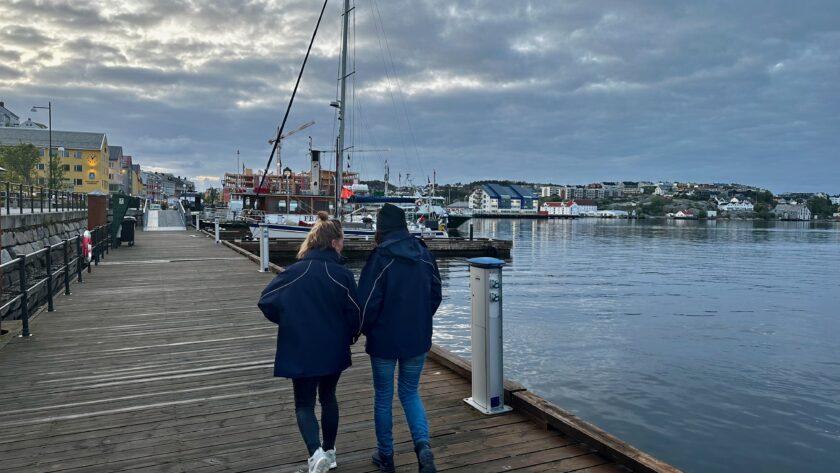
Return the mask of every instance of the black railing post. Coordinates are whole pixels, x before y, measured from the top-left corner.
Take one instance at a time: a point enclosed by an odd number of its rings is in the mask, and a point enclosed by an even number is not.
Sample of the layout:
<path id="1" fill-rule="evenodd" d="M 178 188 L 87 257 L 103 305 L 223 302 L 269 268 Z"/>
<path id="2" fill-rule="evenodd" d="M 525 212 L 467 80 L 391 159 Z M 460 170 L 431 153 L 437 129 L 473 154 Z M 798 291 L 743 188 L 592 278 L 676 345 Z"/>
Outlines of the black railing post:
<path id="1" fill-rule="evenodd" d="M 23 184 L 19 184 L 19 193 L 18 197 L 19 211 L 20 214 L 23 214 L 24 209 L 23 192 Z"/>
<path id="2" fill-rule="evenodd" d="M 26 337 L 30 336 L 29 319 L 28 300 L 26 274 L 26 255 L 22 255 L 18 257 L 19 263 L 19 272 L 21 296 L 20 307 L 20 312 L 22 323 L 22 336 Z"/>
<path id="3" fill-rule="evenodd" d="M 29 187 L 30 207 L 30 213 L 34 213 L 34 188 L 31 184 Z"/>
<path id="4" fill-rule="evenodd" d="M 48 311 L 49 312 L 54 312 L 53 289 L 53 281 L 52 258 L 52 250 L 51 246 L 47 243 L 46 250 L 47 248 L 46 257 L 47 281 Z"/>
<path id="5" fill-rule="evenodd" d="M 69 256 L 68 252 L 69 248 L 68 240 L 64 238 L 62 248 L 63 248 L 64 268 L 64 275 L 65 295 L 70 295 L 70 279 Z"/>
<path id="6" fill-rule="evenodd" d="M 63 191 L 60 192 L 61 200 L 61 210 L 62 212 L 65 211 L 65 192 Z"/>
<path id="7" fill-rule="evenodd" d="M 109 255 L 109 251 L 111 244 L 111 225 L 106 224 L 105 229 L 105 242 L 104 240 L 105 248 L 105 253 Z"/>
<path id="8" fill-rule="evenodd" d="M 98 266 L 100 253 L 99 246 L 100 233 L 101 227 L 94 228 L 94 234 L 92 240 L 94 263 L 95 266 Z"/>
<path id="9" fill-rule="evenodd" d="M 10 182 L 6 181 L 6 193 L 5 197 L 6 201 L 5 204 L 6 210 L 6 214 L 9 215 L 10 213 L 10 191 L 11 185 L 10 187 Z"/>
<path id="10" fill-rule="evenodd" d="M 43 213 L 44 207 L 44 188 L 42 187 L 41 186 L 39 194 L 40 206 L 40 212 Z"/>

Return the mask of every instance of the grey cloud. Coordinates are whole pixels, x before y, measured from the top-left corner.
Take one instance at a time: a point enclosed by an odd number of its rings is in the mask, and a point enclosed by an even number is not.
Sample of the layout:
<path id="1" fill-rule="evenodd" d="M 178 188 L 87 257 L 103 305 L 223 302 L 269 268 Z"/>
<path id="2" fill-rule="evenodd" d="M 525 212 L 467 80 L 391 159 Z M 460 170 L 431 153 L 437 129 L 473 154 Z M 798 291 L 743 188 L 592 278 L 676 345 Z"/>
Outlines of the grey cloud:
<path id="1" fill-rule="evenodd" d="M 453 77 L 477 82 L 479 86 L 421 89 L 413 96 L 359 94 L 351 123 L 357 147 L 391 148 L 393 152 L 355 156 L 354 163 L 370 177 L 379 177 L 384 158 L 391 162 L 392 174 L 409 172 L 422 177 L 435 169 L 443 182 L 505 177 L 570 183 L 609 179 L 685 179 L 747 182 L 777 190 L 840 190 L 831 176 L 840 175 L 837 157 L 840 97 L 835 81 L 840 75 L 840 7 L 828 0 L 814 0 L 801 4 L 778 0 L 763 1 L 629 2 L 616 0 L 534 1 L 357 1 L 356 79 L 359 89 L 379 82 L 394 69 L 404 90 L 424 81 Z M 91 2 L 12 3 L 8 20 L 32 36 L 39 59 L 4 53 L 5 67 L 24 72 L 12 88 L 0 84 L 0 95 L 28 101 L 51 98 L 58 106 L 58 121 L 64 126 L 104 131 L 141 161 L 196 175 L 213 175 L 232 169 L 236 148 L 250 167 L 262 167 L 270 150 L 266 142 L 281 119 L 320 5 L 310 1 L 201 2 L 145 0 L 131 12 L 108 16 Z M 283 159 L 295 167 L 304 167 L 308 135 L 317 147 L 330 148 L 334 138 L 330 100 L 334 99 L 337 57 L 322 54 L 337 44 L 339 17 L 336 2 L 331 2 L 288 124 L 292 127 L 312 119 L 318 124 L 284 144 Z M 66 43 L 52 50 L 38 45 L 49 30 Z M 54 58 L 72 58 L 61 65 L 42 57 L 54 52 Z M 177 25 L 173 36 L 159 34 L 168 25 Z M 71 18 L 71 30 L 61 28 L 64 14 Z"/>
<path id="2" fill-rule="evenodd" d="M 0 31 L 0 42 L 7 45 L 13 45 L 30 48 L 34 48 L 47 46 L 50 42 L 50 38 L 42 33 L 40 30 L 34 27 L 13 25 L 10 25 Z"/>
<path id="3" fill-rule="evenodd" d="M 22 74 L 19 71 L 7 66 L 0 64 L 0 80 L 15 79 L 21 77 Z"/>

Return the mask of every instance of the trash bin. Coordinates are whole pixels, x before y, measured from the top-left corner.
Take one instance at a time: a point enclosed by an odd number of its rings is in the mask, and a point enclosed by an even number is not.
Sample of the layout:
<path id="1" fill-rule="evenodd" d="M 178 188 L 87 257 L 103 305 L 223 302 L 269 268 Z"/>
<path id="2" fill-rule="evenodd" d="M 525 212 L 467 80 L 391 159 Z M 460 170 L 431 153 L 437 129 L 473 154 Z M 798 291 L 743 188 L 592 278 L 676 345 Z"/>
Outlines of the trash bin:
<path id="1" fill-rule="evenodd" d="M 121 242 L 127 243 L 129 247 L 134 245 L 134 239 L 136 220 L 134 217 L 124 217 L 121 226 L 121 234 L 120 238 Z"/>

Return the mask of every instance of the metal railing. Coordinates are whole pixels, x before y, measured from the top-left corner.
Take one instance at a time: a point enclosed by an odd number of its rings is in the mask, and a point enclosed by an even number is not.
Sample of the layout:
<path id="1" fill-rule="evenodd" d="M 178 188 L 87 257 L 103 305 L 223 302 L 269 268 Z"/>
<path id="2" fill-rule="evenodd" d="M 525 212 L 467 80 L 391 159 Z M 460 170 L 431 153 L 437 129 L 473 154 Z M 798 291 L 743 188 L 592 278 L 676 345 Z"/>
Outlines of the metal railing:
<path id="1" fill-rule="evenodd" d="M 46 303 L 48 312 L 54 312 L 55 280 L 63 280 L 64 295 L 69 295 L 71 279 L 75 278 L 82 283 L 85 266 L 88 274 L 110 250 L 110 226 L 104 225 L 94 228 L 91 232 L 91 259 L 89 263 L 83 256 L 81 236 L 65 239 L 58 243 L 18 257 L 0 265 L 0 275 L 5 283 L 2 291 L 2 306 L 0 306 L 0 320 L 22 320 L 22 336 L 27 338 L 30 334 L 29 317 Z M 46 301 L 37 299 L 30 300 L 34 291 L 46 284 Z M 7 276 L 17 272 L 18 279 L 15 283 L 15 288 L 5 286 L 12 278 Z M 39 267 L 27 274 L 27 266 L 35 266 L 36 262 L 44 263 Z M 20 303 L 17 311 L 11 310 L 15 303 Z M 71 268 L 75 265 L 75 275 L 71 276 Z M 8 316 L 16 311 L 15 317 Z M 59 293 L 62 285 L 58 285 Z"/>
<path id="2" fill-rule="evenodd" d="M 66 211 L 87 209 L 87 194 L 49 188 L 42 186 L 27 185 L 5 181 L 0 181 L 0 208 L 4 208 L 6 216 L 15 213 L 22 214 L 26 213 Z"/>

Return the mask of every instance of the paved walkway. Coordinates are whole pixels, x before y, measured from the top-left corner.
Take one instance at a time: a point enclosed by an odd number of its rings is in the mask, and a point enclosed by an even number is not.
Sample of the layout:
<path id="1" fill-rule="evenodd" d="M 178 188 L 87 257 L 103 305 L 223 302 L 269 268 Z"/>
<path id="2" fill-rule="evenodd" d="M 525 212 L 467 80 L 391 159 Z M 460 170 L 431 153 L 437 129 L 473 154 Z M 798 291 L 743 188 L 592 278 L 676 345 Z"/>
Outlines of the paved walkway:
<path id="1" fill-rule="evenodd" d="M 43 313 L 32 323 L 33 338 L 16 339 L 0 351 L 0 472 L 139 472 L 296 471 L 305 461 L 305 449 L 296 428 L 290 381 L 271 377 L 276 328 L 265 320 L 255 305 L 260 291 L 272 276 L 257 272 L 256 264 L 194 232 L 162 233 L 138 232 L 136 246 L 116 249 L 80 284 L 72 285 L 73 295 L 57 297 L 55 313 Z M 470 393 L 469 382 L 431 361 L 424 372 L 421 387 L 431 424 L 433 443 L 441 471 L 485 472 L 498 471 L 576 471 L 606 473 L 621 471 L 583 445 L 541 428 L 519 413 L 486 418 L 461 402 Z M 344 472 L 373 471 L 368 455 L 375 444 L 372 417 L 372 394 L 369 364 L 360 344 L 354 348 L 354 366 L 343 375 L 338 392 L 342 417 L 338 443 L 339 471 Z M 395 409 L 398 472 L 416 471 L 415 459 L 400 408 Z"/>

